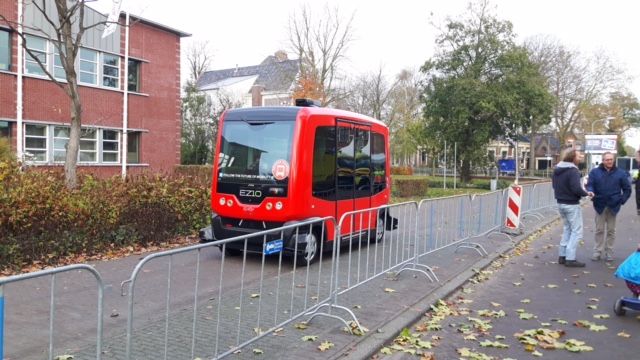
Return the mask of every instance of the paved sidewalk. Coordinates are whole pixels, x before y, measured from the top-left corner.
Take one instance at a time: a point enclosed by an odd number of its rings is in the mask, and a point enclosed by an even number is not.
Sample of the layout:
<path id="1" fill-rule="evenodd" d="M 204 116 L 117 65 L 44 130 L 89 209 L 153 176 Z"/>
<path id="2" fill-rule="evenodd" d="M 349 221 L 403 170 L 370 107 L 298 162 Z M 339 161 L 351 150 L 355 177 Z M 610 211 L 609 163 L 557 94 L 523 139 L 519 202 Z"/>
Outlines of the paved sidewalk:
<path id="1" fill-rule="evenodd" d="M 473 359 L 528 359 L 532 358 L 596 360 L 603 359 L 638 359 L 640 352 L 640 316 L 640 312 L 630 310 L 623 316 L 616 316 L 613 310 L 614 303 L 620 296 L 632 296 L 624 281 L 614 277 L 615 268 L 639 247 L 640 216 L 636 215 L 635 203 L 629 201 L 618 216 L 614 261 L 591 261 L 594 231 L 594 210 L 589 202 L 584 208 L 584 242 L 578 249 L 578 259 L 587 263 L 585 268 L 568 268 L 558 264 L 558 243 L 563 229 L 559 220 L 532 241 L 526 240 L 515 251 L 488 267 L 471 282 L 466 283 L 456 291 L 443 297 L 457 313 L 437 322 L 430 316 L 425 316 L 407 326 L 411 333 L 418 334 L 420 339 L 435 345 L 430 349 L 423 349 L 416 352 L 430 354 L 437 360 L 458 359 L 469 359 L 472 354 L 477 354 Z M 571 342 L 593 348 L 575 352 L 558 348 L 552 349 L 537 345 L 527 351 L 515 335 L 538 329 L 561 335 L 556 341 L 562 343 Z M 401 351 L 412 347 L 404 345 L 386 355 L 379 351 L 384 347 L 379 347 L 376 353 L 379 359 L 412 359 L 421 357 Z M 441 330 L 419 332 L 420 328 L 433 322 L 441 325 Z M 391 339 L 385 342 L 387 349 L 399 344 Z M 428 311 L 428 306 L 416 306 L 423 314 Z M 358 358 L 370 358 L 372 354 L 359 353 Z M 478 329 L 479 321 L 485 321 L 486 329 Z M 506 344 L 509 348 L 498 348 Z M 394 336 L 398 334 L 394 328 Z"/>

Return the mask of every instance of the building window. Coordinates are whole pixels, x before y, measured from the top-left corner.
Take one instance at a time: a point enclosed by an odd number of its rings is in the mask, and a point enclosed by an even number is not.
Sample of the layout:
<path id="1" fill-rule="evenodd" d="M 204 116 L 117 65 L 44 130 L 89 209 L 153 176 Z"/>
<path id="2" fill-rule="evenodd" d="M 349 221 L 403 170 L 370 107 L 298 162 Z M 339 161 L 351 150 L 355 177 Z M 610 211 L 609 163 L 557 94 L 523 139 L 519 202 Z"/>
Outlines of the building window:
<path id="1" fill-rule="evenodd" d="M 54 46 L 53 68 L 53 74 L 56 79 L 62 80 L 66 81 L 66 73 L 62 65 L 60 54 L 58 48 Z"/>
<path id="2" fill-rule="evenodd" d="M 83 131 L 80 141 L 79 162 L 89 162 L 96 163 L 98 158 L 97 153 L 98 155 L 97 137 L 98 131 L 94 129 Z"/>
<path id="3" fill-rule="evenodd" d="M 112 130 L 103 130 L 102 135 L 102 161 L 106 163 L 119 163 L 120 138 L 120 132 Z"/>
<path id="4" fill-rule="evenodd" d="M 128 68 L 127 87 L 128 91 L 135 92 L 140 92 L 140 68 L 141 62 L 136 60 L 128 60 Z"/>
<path id="5" fill-rule="evenodd" d="M 33 56 L 28 52 L 26 52 L 25 57 L 25 73 L 30 74 L 43 76 L 47 75 L 46 74 L 43 69 L 36 60 L 37 58 L 47 69 L 47 41 L 44 39 L 26 35 L 26 45 L 29 50 L 33 55 Z"/>
<path id="6" fill-rule="evenodd" d="M 4 30 L 0 30 L 0 70 L 4 70 L 8 71 L 11 70 L 11 33 Z"/>
<path id="7" fill-rule="evenodd" d="M 48 126 L 44 125 L 25 125 L 25 145 L 24 143 L 25 152 L 28 152 L 34 155 L 37 161 L 42 162 L 47 162 Z"/>
<path id="8" fill-rule="evenodd" d="M 505 150 L 504 149 L 501 153 L 501 159 L 507 159 L 507 151 Z"/>
<path id="9" fill-rule="evenodd" d="M 67 127 L 55 127 L 53 134 L 53 162 L 64 162 L 66 159 L 66 144 L 68 143 L 70 135 L 70 129 Z"/>
<path id="10" fill-rule="evenodd" d="M 127 162 L 136 164 L 140 163 L 140 132 L 132 132 L 128 133 L 127 140 Z"/>
<path id="11" fill-rule="evenodd" d="M 11 137 L 11 126 L 9 122 L 5 121 L 0 121 L 0 137 L 4 137 L 9 138 Z"/>
<path id="12" fill-rule="evenodd" d="M 97 59 L 97 52 L 82 48 L 80 50 L 80 82 L 87 84 L 97 85 L 98 68 Z"/>
<path id="13" fill-rule="evenodd" d="M 106 87 L 119 88 L 120 68 L 120 59 L 119 57 L 107 54 L 103 54 L 103 62 L 102 66 L 103 70 L 103 78 L 102 85 Z"/>
<path id="14" fill-rule="evenodd" d="M 120 141 L 120 132 L 116 130 L 82 129 L 81 132 L 79 155 L 78 161 L 81 163 L 119 163 Z M 53 132 L 53 146 L 54 162 L 62 162 L 66 161 L 66 144 L 68 143 L 70 135 L 70 128 L 66 127 L 55 126 Z"/>

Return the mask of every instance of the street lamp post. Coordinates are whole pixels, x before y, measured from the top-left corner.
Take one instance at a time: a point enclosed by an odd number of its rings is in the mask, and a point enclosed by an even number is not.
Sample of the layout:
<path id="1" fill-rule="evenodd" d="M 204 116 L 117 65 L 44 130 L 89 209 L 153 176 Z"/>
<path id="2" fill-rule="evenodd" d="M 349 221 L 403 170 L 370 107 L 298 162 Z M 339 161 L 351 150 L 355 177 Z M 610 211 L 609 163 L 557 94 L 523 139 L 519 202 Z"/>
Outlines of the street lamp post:
<path id="1" fill-rule="evenodd" d="M 591 128 L 591 135 L 594 135 L 594 128 L 595 124 L 599 122 L 610 121 L 616 119 L 613 117 L 606 117 L 608 118 L 600 119 L 599 119 L 593 122 Z M 589 157 L 588 155 L 589 162 L 587 168 L 587 174 L 589 173 L 591 169 L 592 159 L 592 153 L 593 149 L 589 149 L 592 150 L 588 152 Z M 588 147 L 586 146 L 584 147 L 588 149 Z"/>

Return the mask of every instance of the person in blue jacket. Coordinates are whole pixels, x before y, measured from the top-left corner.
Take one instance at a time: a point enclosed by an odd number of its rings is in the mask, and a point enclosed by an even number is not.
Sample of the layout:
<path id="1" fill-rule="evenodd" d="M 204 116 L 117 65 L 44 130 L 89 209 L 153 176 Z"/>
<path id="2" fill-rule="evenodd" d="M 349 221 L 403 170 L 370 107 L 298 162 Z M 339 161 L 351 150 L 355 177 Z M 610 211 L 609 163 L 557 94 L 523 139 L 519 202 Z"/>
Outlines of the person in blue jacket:
<path id="1" fill-rule="evenodd" d="M 586 190 L 595 194 L 592 200 L 594 208 L 596 213 L 595 218 L 596 231 L 595 232 L 595 245 L 593 255 L 591 260 L 598 261 L 604 251 L 607 261 L 613 261 L 613 248 L 615 240 L 615 236 L 616 216 L 622 205 L 624 205 L 631 196 L 631 186 L 625 171 L 616 167 L 614 161 L 614 155 L 610 152 L 605 152 L 602 156 L 602 163 L 597 167 L 590 171 Z"/>
<path id="2" fill-rule="evenodd" d="M 563 264 L 567 267 L 584 267 L 585 263 L 576 260 L 577 245 L 582 238 L 583 232 L 583 224 L 582 209 L 580 203 L 581 197 L 593 196 L 593 193 L 585 191 L 581 182 L 580 172 L 577 166 L 581 162 L 580 153 L 575 149 L 571 148 L 564 151 L 562 160 L 554 167 L 552 179 L 552 184 L 559 212 L 563 221 L 564 226 L 559 248 L 559 258 L 558 263 Z"/>

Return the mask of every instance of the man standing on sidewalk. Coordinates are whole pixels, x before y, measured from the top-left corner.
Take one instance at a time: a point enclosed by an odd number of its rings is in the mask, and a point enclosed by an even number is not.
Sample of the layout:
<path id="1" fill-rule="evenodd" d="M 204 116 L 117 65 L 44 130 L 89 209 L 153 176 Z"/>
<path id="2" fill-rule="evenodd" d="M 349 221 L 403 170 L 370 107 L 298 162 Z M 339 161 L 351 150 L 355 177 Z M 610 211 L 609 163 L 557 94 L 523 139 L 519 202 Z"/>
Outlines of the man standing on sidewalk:
<path id="1" fill-rule="evenodd" d="M 595 246 L 593 255 L 591 259 L 595 261 L 599 260 L 603 251 L 605 252 L 607 262 L 613 260 L 613 253 L 612 249 L 615 241 L 615 234 L 616 216 L 622 205 L 624 205 L 631 196 L 631 188 L 628 177 L 624 171 L 616 167 L 614 163 L 614 155 L 610 152 L 605 152 L 602 157 L 602 163 L 597 167 L 591 170 L 586 189 L 595 194 L 592 199 L 595 211 L 596 211 L 595 220 L 596 229 L 595 234 Z M 606 237 L 605 234 L 605 224 L 606 226 Z"/>
<path id="2" fill-rule="evenodd" d="M 583 234 L 583 225 L 582 210 L 580 204 L 580 199 L 585 196 L 594 196 L 593 192 L 586 192 L 581 183 L 581 178 L 579 170 L 577 166 L 580 162 L 580 155 L 578 151 L 574 149 L 568 149 L 564 152 L 562 161 L 556 165 L 553 171 L 552 183 L 556 200 L 558 204 L 558 209 L 564 224 L 563 232 L 559 248 L 559 264 L 563 264 L 567 267 L 584 267 L 585 263 L 576 260 L 577 245 Z"/>

